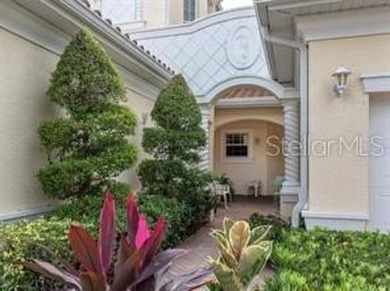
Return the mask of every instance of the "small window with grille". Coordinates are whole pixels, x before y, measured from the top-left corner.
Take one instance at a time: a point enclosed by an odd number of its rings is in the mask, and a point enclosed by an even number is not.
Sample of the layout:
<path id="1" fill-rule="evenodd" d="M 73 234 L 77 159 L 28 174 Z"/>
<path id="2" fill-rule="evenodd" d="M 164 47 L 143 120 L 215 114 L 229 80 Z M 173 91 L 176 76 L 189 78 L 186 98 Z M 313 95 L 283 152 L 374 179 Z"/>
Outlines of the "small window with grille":
<path id="1" fill-rule="evenodd" d="M 249 151 L 248 147 L 249 135 L 248 133 L 228 133 L 225 135 L 226 143 L 226 157 L 248 157 Z"/>
<path id="2" fill-rule="evenodd" d="M 226 131 L 222 133 L 222 142 L 223 148 L 222 155 L 222 159 L 226 161 L 251 161 L 252 157 L 252 143 L 251 138 L 252 140 L 252 135 L 250 130 L 236 130 L 234 131 Z"/>

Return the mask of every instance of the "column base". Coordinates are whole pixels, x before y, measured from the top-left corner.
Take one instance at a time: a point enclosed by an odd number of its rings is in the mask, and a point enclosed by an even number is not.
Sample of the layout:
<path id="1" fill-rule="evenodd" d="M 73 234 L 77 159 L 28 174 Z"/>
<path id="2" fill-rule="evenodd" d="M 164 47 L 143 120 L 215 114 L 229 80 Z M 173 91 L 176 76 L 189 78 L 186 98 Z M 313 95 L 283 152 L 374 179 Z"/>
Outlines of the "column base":
<path id="1" fill-rule="evenodd" d="M 298 182 L 290 181 L 285 181 L 283 184 L 282 189 L 280 195 L 280 214 L 282 218 L 288 221 L 291 221 L 291 218 L 293 210 L 295 206 L 298 201 L 298 194 L 300 190 L 300 186 Z"/>

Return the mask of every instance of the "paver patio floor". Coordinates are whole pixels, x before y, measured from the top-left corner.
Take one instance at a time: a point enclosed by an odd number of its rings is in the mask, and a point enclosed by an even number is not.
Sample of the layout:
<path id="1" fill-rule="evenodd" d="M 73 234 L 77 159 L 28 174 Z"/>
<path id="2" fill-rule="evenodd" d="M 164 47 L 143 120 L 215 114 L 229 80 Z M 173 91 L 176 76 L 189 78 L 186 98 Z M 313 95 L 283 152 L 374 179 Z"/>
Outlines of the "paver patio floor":
<path id="1" fill-rule="evenodd" d="M 198 268 L 207 264 L 206 260 L 207 256 L 217 257 L 218 251 L 209 235 L 211 229 L 221 228 L 223 219 L 226 216 L 235 220 L 246 219 L 254 212 L 265 214 L 276 213 L 274 205 L 273 197 L 263 197 L 259 198 L 249 197 L 238 197 L 236 196 L 233 202 L 227 210 L 221 206 L 218 210 L 215 219 L 201 228 L 197 233 L 190 237 L 179 246 L 179 248 L 187 249 L 189 252 L 174 262 L 169 271 L 171 276 L 179 276 L 191 272 Z M 271 276 L 273 271 L 267 268 L 263 272 L 264 276 Z"/>

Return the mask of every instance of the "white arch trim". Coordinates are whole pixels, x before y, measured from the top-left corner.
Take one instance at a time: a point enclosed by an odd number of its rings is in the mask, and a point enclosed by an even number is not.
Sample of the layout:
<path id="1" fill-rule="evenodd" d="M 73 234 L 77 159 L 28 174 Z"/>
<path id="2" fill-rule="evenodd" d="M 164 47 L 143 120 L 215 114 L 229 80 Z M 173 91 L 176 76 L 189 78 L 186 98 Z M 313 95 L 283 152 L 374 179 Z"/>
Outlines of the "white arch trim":
<path id="1" fill-rule="evenodd" d="M 230 88 L 239 86 L 250 85 L 262 87 L 268 90 L 274 94 L 277 99 L 283 99 L 287 97 L 293 97 L 293 95 L 297 95 L 294 97 L 299 97 L 297 90 L 289 88 L 284 87 L 278 83 L 272 80 L 254 76 L 239 76 L 230 78 L 218 84 L 213 87 L 203 96 L 198 96 L 197 100 L 199 104 L 209 104 L 213 102 L 217 98 L 220 93 Z"/>

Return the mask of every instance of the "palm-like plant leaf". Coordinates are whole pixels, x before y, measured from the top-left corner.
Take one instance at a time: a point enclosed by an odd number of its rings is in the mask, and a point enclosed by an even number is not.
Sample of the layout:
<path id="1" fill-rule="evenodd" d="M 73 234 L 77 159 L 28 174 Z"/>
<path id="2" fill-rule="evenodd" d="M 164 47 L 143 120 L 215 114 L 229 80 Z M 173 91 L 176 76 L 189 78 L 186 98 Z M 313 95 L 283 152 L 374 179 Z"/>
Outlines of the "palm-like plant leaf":
<path id="1" fill-rule="evenodd" d="M 101 278 L 96 274 L 92 272 L 86 272 L 80 274 L 81 285 L 82 287 L 82 291 L 106 291 L 106 286 L 104 280 Z"/>
<path id="2" fill-rule="evenodd" d="M 95 243 L 91 235 L 87 231 L 80 227 L 73 225 L 71 225 L 68 237 L 69 237 L 70 244 L 73 251 L 76 259 L 89 271 L 93 272 L 104 278 L 103 268 L 100 261 L 100 257 Z"/>
<path id="3" fill-rule="evenodd" d="M 24 266 L 46 277 L 59 281 L 63 283 L 69 284 L 76 288 L 80 290 L 82 290 L 82 289 L 79 278 L 58 267 L 46 262 L 40 260 L 34 259 L 30 262 L 26 262 L 25 261 Z"/>
<path id="4" fill-rule="evenodd" d="M 98 250 L 100 257 L 101 264 L 103 271 L 105 277 L 111 265 L 112 256 L 116 234 L 115 221 L 115 205 L 112 194 L 110 192 L 106 197 L 105 201 L 101 210 L 100 217 L 99 235 L 98 244 Z"/>

